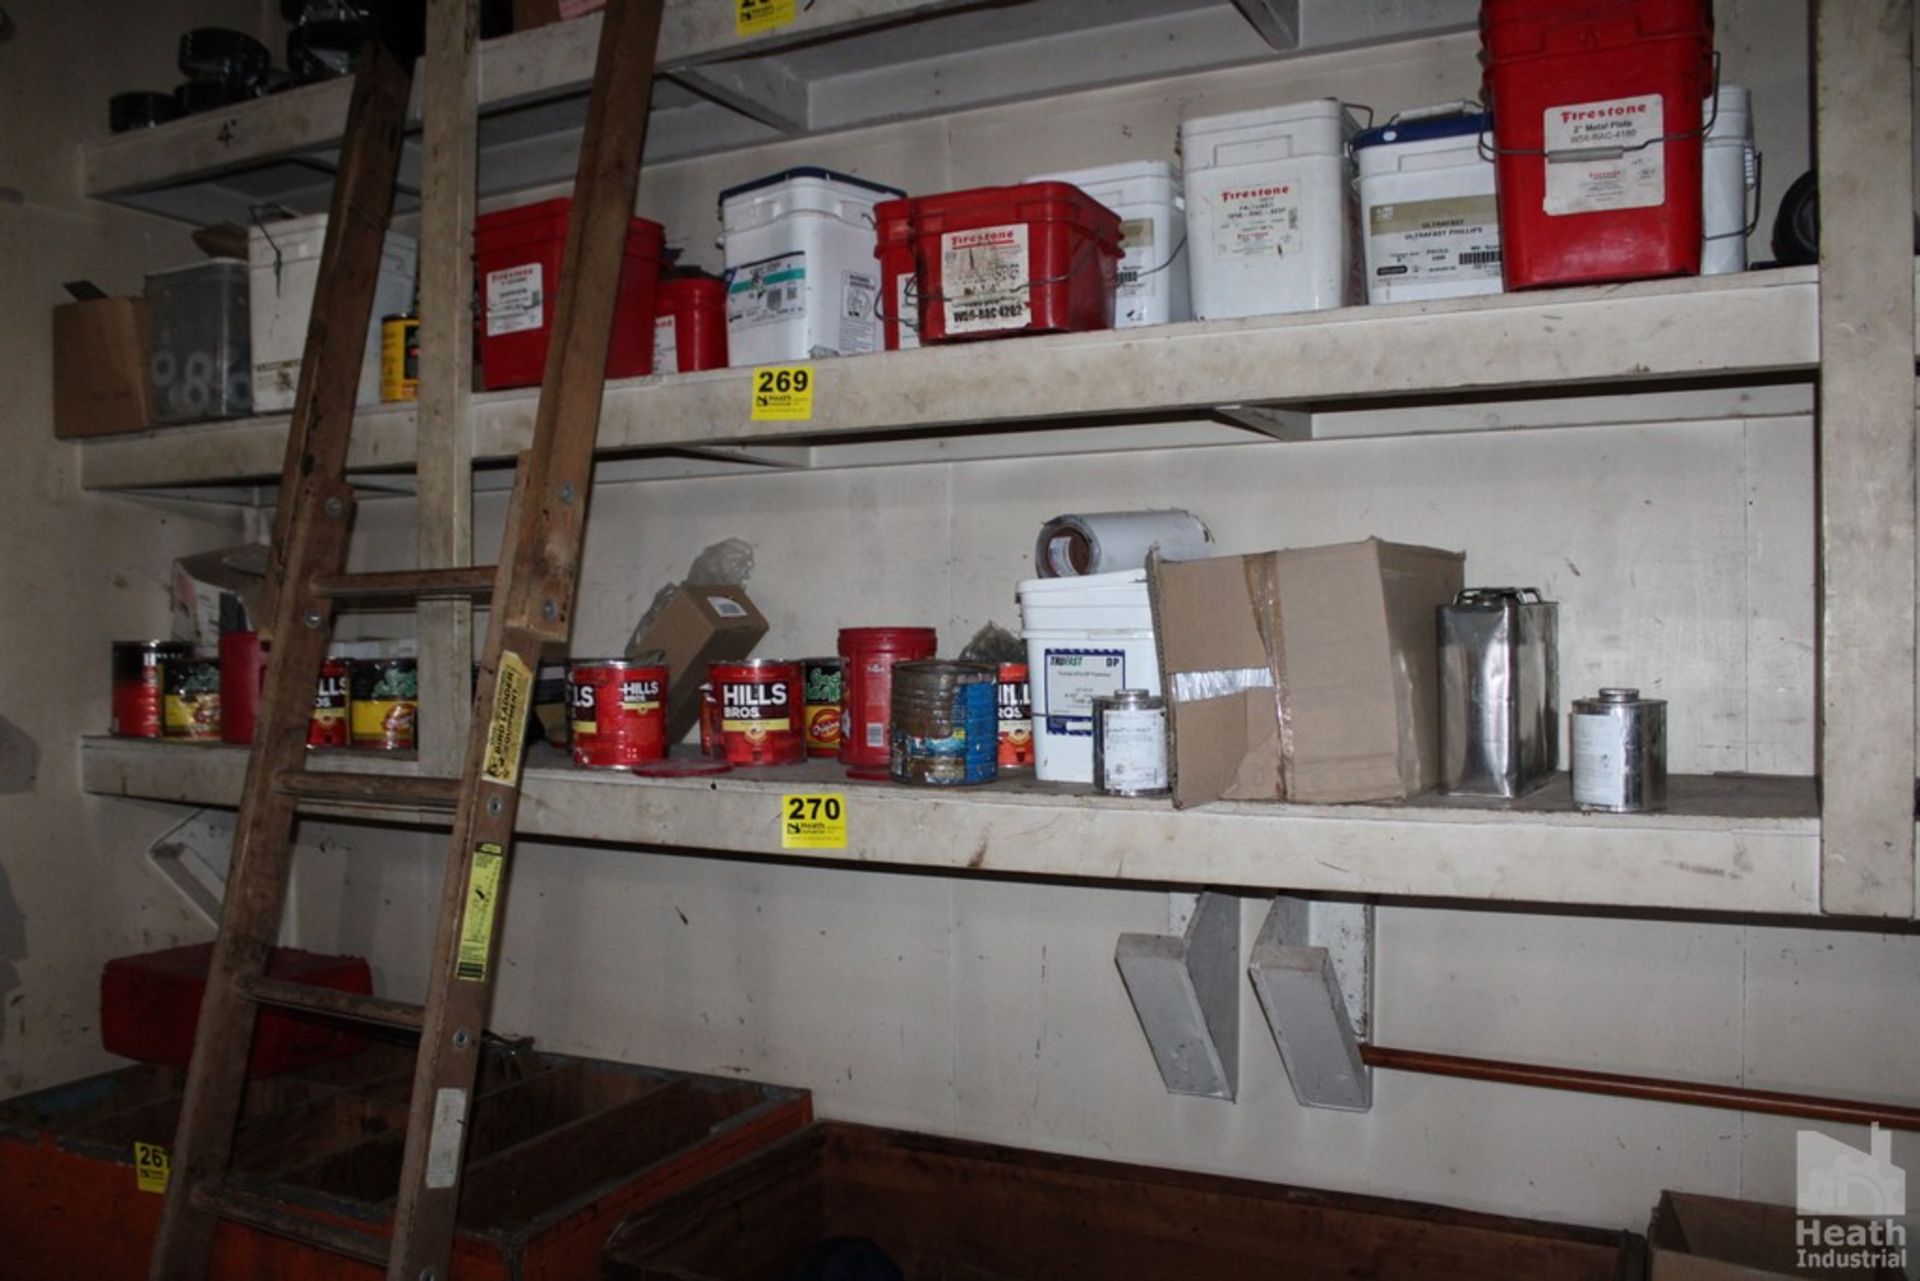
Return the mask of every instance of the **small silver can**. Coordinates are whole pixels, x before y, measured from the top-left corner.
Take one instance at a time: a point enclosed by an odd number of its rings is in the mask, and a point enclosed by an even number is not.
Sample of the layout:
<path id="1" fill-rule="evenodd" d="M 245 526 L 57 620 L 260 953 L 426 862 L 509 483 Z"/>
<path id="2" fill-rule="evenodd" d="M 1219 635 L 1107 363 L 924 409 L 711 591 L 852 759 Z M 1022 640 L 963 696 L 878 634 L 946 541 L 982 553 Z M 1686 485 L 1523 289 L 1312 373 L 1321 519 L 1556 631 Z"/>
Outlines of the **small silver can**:
<path id="1" fill-rule="evenodd" d="M 1095 789 L 1102 794 L 1122 796 L 1158 796 L 1171 792 L 1167 756 L 1167 726 L 1165 698 L 1137 689 L 1125 689 L 1092 700 Z"/>
<path id="2" fill-rule="evenodd" d="M 1641 698 L 1638 688 L 1603 688 L 1595 698 L 1573 700 L 1570 721 L 1573 802 L 1579 809 L 1623 813 L 1664 810 L 1667 798 L 1666 700 Z"/>

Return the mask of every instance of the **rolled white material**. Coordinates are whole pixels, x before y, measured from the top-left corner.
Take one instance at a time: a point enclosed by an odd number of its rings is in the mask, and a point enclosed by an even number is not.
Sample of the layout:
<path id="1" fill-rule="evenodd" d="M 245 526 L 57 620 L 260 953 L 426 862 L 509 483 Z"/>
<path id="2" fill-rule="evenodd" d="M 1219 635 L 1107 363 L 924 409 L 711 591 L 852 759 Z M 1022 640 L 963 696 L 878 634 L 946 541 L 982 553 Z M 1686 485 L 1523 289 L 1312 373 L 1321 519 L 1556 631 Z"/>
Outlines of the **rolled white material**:
<path id="1" fill-rule="evenodd" d="M 1145 566 L 1150 551 L 1157 547 L 1162 556 L 1171 559 L 1195 559 L 1209 556 L 1213 538 L 1202 520 L 1183 510 L 1062 514 L 1043 524 L 1035 548 L 1036 572 L 1043 578 L 1072 577 L 1140 569 Z"/>

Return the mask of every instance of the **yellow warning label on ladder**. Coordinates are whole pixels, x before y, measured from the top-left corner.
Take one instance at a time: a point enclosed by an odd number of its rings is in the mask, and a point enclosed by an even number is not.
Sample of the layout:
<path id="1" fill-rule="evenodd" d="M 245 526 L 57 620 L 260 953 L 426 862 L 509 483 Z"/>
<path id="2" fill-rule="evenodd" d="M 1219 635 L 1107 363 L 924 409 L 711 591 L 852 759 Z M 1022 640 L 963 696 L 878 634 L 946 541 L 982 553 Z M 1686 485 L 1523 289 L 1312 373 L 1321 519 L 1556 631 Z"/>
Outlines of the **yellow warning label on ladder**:
<path id="1" fill-rule="evenodd" d="M 482 777 L 488 781 L 511 787 L 517 784 L 531 702 L 532 674 L 527 664 L 511 651 L 503 651 L 501 655 Z"/>
<path id="2" fill-rule="evenodd" d="M 462 918 L 456 976 L 462 980 L 484 982 L 487 977 L 499 889 L 505 860 L 502 845 L 491 842 L 480 842 L 475 848 L 469 872 L 466 902 Z"/>

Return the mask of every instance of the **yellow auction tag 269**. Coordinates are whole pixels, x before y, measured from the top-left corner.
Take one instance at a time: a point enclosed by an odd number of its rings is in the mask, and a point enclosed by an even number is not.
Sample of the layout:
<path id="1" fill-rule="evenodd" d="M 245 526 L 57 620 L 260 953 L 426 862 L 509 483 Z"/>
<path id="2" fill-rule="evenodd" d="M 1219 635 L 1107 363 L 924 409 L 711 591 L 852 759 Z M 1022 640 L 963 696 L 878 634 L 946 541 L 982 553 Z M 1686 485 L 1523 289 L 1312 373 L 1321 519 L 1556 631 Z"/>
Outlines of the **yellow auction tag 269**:
<path id="1" fill-rule="evenodd" d="M 796 0 L 735 0 L 736 33 L 745 36 L 773 30 L 793 22 L 796 14 Z"/>
<path id="2" fill-rule="evenodd" d="M 814 375 L 810 365 L 760 366 L 753 371 L 751 419 L 758 420 L 807 421 L 813 417 Z"/>
<path id="3" fill-rule="evenodd" d="M 160 1145 L 141 1142 L 134 1142 L 134 1150 L 137 1185 L 139 1191 L 160 1194 L 165 1194 L 170 1178 L 170 1158 L 167 1149 Z"/>
<path id="4" fill-rule="evenodd" d="M 845 849 L 847 845 L 847 808 L 843 797 L 838 794 L 789 794 L 782 797 L 782 847 L 793 849 Z"/>

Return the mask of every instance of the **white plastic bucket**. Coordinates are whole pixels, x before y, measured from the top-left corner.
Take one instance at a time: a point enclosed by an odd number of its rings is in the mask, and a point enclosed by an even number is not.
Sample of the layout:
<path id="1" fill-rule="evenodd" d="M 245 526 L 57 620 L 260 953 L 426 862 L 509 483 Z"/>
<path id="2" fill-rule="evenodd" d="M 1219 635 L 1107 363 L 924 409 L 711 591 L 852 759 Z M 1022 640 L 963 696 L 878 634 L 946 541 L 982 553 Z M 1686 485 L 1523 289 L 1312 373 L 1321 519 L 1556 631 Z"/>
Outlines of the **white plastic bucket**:
<path id="1" fill-rule="evenodd" d="M 1382 126 L 1360 133 L 1354 140 L 1367 301 L 1374 304 L 1499 293 L 1502 289 L 1499 220 L 1492 155 L 1481 153 L 1482 136 L 1489 128 L 1486 115 L 1470 104 L 1449 104 L 1402 113 Z"/>
<path id="2" fill-rule="evenodd" d="M 1754 145 L 1749 91 L 1740 85 L 1722 84 L 1717 92 L 1717 112 L 1713 99 L 1706 104 L 1706 114 L 1713 122 L 1703 144 L 1703 249 L 1701 267 L 1702 275 L 1727 274 L 1746 270 L 1750 207 L 1759 179 L 1759 155 Z"/>
<path id="3" fill-rule="evenodd" d="M 286 412 L 294 405 L 328 222 L 326 213 L 255 225 L 249 231 L 249 301 L 254 413 Z M 381 324 L 383 317 L 413 309 L 418 256 L 417 242 L 409 236 L 389 231 L 385 237 L 356 398 L 358 405 L 379 403 Z"/>
<path id="4" fill-rule="evenodd" d="M 1056 181 L 1074 185 L 1121 216 L 1124 256 L 1120 264 L 1113 327 L 1126 328 L 1183 321 L 1191 316 L 1184 194 L 1180 172 L 1171 162 L 1150 160 L 1027 177 L 1025 183 Z"/>
<path id="5" fill-rule="evenodd" d="M 1298 104 L 1182 121 L 1192 316 L 1206 319 L 1326 309 L 1359 301 L 1359 260 L 1352 240 L 1355 208 L 1346 143 L 1358 131 L 1355 120 L 1336 100 L 1322 99 Z"/>
<path id="6" fill-rule="evenodd" d="M 905 193 L 823 169 L 800 167 L 721 192 L 722 246 L 726 271 L 729 360 L 732 365 L 752 365 L 878 351 L 882 346 L 881 328 L 874 306 L 879 286 L 873 206 Z"/>
<path id="7" fill-rule="evenodd" d="M 1035 776 L 1044 781 L 1092 783 L 1092 699 L 1128 687 L 1160 693 L 1157 653 L 1144 570 L 1073 578 L 1028 580 L 1019 585 L 1018 594 L 1027 649 L 1035 742 Z"/>

